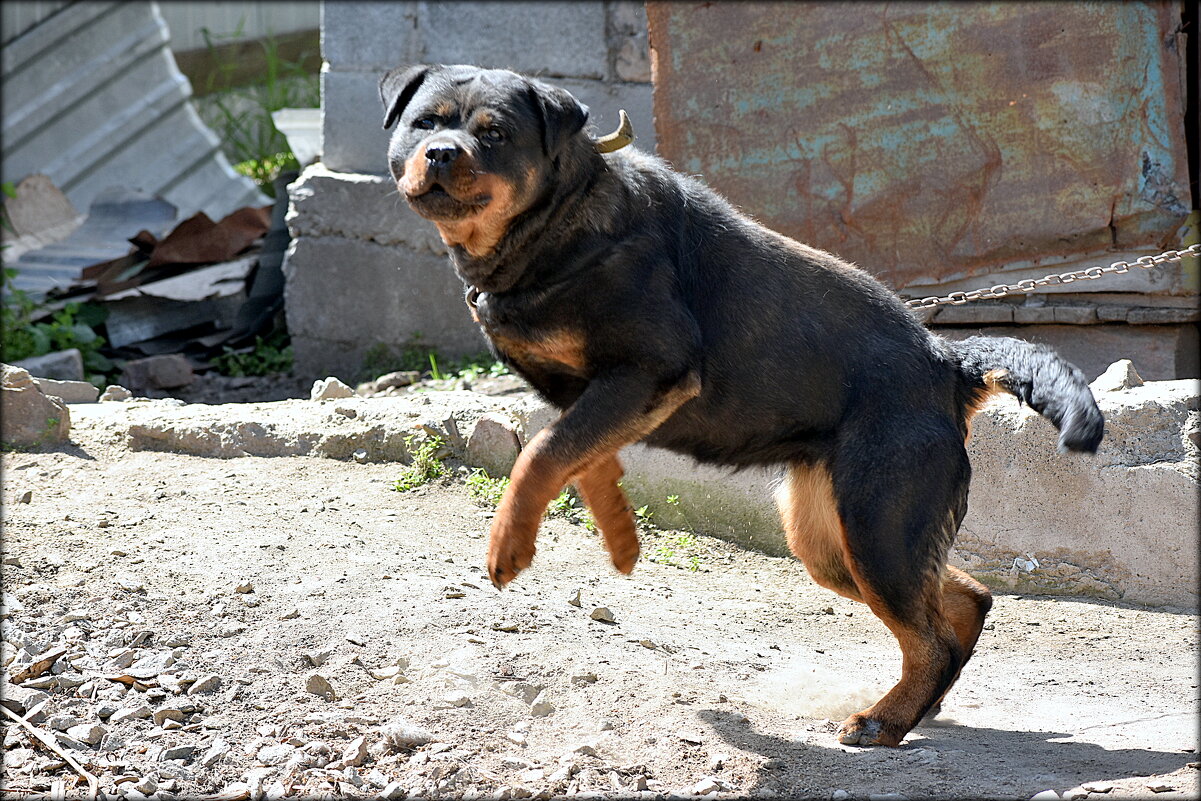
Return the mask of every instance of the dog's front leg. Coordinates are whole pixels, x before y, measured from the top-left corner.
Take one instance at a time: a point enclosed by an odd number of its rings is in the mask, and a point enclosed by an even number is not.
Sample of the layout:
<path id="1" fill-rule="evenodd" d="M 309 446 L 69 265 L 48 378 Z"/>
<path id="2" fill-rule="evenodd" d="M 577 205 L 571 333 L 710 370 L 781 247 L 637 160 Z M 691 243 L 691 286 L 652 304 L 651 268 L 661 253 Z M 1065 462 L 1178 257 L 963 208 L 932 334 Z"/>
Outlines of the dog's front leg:
<path id="1" fill-rule="evenodd" d="M 612 458 L 621 447 L 645 437 L 685 403 L 700 393 L 700 379 L 694 370 L 673 378 L 627 367 L 605 373 L 592 380 L 581 395 L 556 423 L 536 435 L 520 453 L 491 529 L 487 565 L 490 579 L 501 588 L 532 562 L 538 525 L 547 506 L 573 478 L 598 461 Z"/>

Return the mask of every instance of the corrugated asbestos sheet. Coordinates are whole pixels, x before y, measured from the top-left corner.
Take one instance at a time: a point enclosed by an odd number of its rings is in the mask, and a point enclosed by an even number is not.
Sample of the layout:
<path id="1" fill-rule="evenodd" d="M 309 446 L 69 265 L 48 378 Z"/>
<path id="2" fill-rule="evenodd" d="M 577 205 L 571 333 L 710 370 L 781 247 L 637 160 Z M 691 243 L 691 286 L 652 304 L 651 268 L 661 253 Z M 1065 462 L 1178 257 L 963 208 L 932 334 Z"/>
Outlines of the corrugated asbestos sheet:
<path id="1" fill-rule="evenodd" d="M 1185 151 L 1181 6 L 1174 3 L 651 3 L 647 4 L 655 70 L 655 110 L 659 152 L 685 172 L 699 174 L 748 212 L 777 230 L 851 259 L 898 288 L 1068 260 L 1074 256 L 1172 247 L 1190 207 Z"/>
<path id="2" fill-rule="evenodd" d="M 182 219 L 200 210 L 217 219 L 242 206 L 269 202 L 248 179 L 235 174 L 218 147 L 217 137 L 203 124 L 190 104 L 191 87 L 178 70 L 167 46 L 168 32 L 155 2 L 78 2 L 61 9 L 4 46 L 0 60 L 2 92 L 3 180 L 15 182 L 32 173 L 47 174 L 83 214 L 100 191 L 116 186 L 159 195 L 178 207 Z"/>

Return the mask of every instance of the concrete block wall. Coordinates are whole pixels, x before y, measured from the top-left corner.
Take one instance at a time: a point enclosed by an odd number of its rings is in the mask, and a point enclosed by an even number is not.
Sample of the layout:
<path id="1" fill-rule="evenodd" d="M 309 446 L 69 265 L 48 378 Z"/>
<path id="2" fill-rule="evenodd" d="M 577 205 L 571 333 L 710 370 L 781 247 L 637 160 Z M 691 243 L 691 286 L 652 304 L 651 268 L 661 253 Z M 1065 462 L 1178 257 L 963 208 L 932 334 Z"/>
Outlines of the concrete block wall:
<path id="1" fill-rule="evenodd" d="M 289 222 L 294 240 L 285 263 L 287 317 L 295 351 L 297 372 L 308 379 L 334 375 L 349 381 L 362 376 L 364 353 L 380 346 L 396 351 L 416 340 L 447 355 L 477 354 L 487 347 L 462 303 L 462 290 L 432 226 L 409 211 L 386 176 L 388 132 L 382 129 L 383 111 L 378 94 L 379 76 L 394 67 L 418 63 L 466 63 L 510 69 L 544 78 L 569 90 L 591 109 L 591 124 L 600 134 L 616 128 L 619 108 L 631 114 L 640 148 L 654 151 L 651 81 L 643 3 L 590 1 L 586 2 L 342 2 L 321 4 L 323 152 L 321 163 L 309 168 L 291 188 Z"/>

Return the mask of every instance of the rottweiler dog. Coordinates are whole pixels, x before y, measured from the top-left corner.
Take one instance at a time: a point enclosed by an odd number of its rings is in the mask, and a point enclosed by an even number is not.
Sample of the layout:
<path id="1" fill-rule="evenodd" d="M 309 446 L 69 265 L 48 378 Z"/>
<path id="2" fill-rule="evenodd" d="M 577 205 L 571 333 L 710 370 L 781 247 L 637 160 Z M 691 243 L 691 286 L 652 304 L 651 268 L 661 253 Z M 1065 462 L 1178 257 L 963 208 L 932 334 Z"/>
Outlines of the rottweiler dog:
<path id="1" fill-rule="evenodd" d="M 945 562 L 966 509 L 970 470 L 965 444 L 973 414 L 992 393 L 1011 392 L 1058 427 L 1060 450 L 1096 452 L 1104 423 L 1082 373 L 1047 348 L 1007 338 L 972 338 L 953 343 L 930 333 L 881 282 L 849 263 L 760 226 L 699 181 L 674 172 L 664 161 L 585 131 L 589 110 L 565 90 L 509 71 L 438 65 L 394 69 L 380 80 L 385 129 L 395 125 L 388 152 L 391 174 L 410 207 L 437 227 L 464 284 L 468 306 L 499 357 L 563 414 L 522 449 L 491 528 L 486 569 L 501 588 L 532 562 L 539 523 L 549 502 L 572 482 L 592 511 L 616 569 L 630 573 L 639 553 L 635 522 L 622 487 L 618 450 L 638 440 L 723 466 L 784 465 L 787 472 L 777 495 L 789 546 L 819 584 L 867 605 L 894 634 L 904 654 L 901 680 L 880 701 L 842 723 L 842 743 L 896 745 L 941 700 L 972 653 L 992 602 L 988 589 Z"/>

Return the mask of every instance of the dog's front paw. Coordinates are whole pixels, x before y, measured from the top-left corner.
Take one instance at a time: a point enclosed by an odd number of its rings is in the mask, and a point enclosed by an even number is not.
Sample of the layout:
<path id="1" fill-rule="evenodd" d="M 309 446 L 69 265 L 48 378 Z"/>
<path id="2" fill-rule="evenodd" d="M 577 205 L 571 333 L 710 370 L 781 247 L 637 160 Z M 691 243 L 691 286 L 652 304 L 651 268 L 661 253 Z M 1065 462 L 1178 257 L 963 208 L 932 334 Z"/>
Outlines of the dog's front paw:
<path id="1" fill-rule="evenodd" d="M 615 568 L 621 573 L 627 575 L 632 573 L 640 553 L 640 547 L 636 537 L 632 537 L 616 545 L 609 543 L 611 560 Z"/>
<path id="2" fill-rule="evenodd" d="M 501 589 L 532 563 L 535 552 L 533 545 L 524 543 L 520 539 L 493 532 L 489 546 L 487 558 L 487 571 L 490 579 L 496 588 Z"/>
<path id="3" fill-rule="evenodd" d="M 903 734 L 898 737 L 889 732 L 889 728 L 880 720 L 869 717 L 862 713 L 857 713 L 845 720 L 839 730 L 838 739 L 840 743 L 850 745 L 869 746 L 874 745 L 897 746 L 903 738 Z"/>

